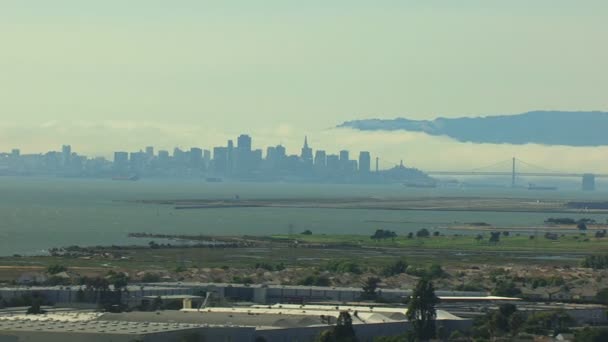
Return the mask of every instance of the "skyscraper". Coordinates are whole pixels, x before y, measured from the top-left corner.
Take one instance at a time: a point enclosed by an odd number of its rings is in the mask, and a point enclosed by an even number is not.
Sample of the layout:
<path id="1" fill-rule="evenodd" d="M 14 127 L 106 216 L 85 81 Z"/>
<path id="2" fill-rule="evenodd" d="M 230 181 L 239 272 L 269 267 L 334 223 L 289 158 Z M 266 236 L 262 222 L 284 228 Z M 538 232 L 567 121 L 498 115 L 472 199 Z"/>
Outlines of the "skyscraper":
<path id="1" fill-rule="evenodd" d="M 239 174 L 247 174 L 252 170 L 253 166 L 253 158 L 251 149 L 252 143 L 251 136 L 243 134 L 238 137 L 237 142 L 236 155 L 235 172 Z"/>
<path id="2" fill-rule="evenodd" d="M 305 136 L 304 144 L 301 150 L 301 156 L 300 156 L 303 161 L 307 163 L 312 164 L 313 159 L 312 148 L 311 148 L 308 146 L 307 137 Z"/>
<path id="3" fill-rule="evenodd" d="M 215 147 L 213 150 L 213 168 L 216 174 L 221 175 L 226 175 L 228 171 L 228 147 Z"/>
<path id="4" fill-rule="evenodd" d="M 69 145 L 63 145 L 62 148 L 62 162 L 63 166 L 66 166 L 70 164 L 71 156 L 71 146 Z"/>
<path id="5" fill-rule="evenodd" d="M 124 175 L 127 173 L 129 164 L 129 154 L 126 152 L 114 152 L 114 162 L 113 166 L 114 170 L 117 174 L 118 175 Z"/>
<path id="6" fill-rule="evenodd" d="M 315 152 L 314 163 L 315 167 L 318 168 L 324 168 L 326 165 L 326 152 L 323 150 L 318 150 Z"/>
<path id="7" fill-rule="evenodd" d="M 359 172 L 362 174 L 366 174 L 370 173 L 371 169 L 371 158 L 370 153 L 366 151 L 362 151 L 359 155 Z"/>
<path id="8" fill-rule="evenodd" d="M 191 168 L 195 169 L 199 169 L 202 167 L 203 159 L 203 153 L 202 149 L 194 147 L 190 149 L 189 156 L 189 164 Z"/>
<path id="9" fill-rule="evenodd" d="M 342 163 L 346 163 L 349 159 L 349 151 L 347 150 L 341 150 L 339 153 L 340 162 Z"/>
<path id="10" fill-rule="evenodd" d="M 152 146 L 147 146 L 145 149 L 146 156 L 148 159 L 149 160 L 153 158 L 154 156 L 154 147 Z"/>
<path id="11" fill-rule="evenodd" d="M 237 149 L 241 151 L 251 151 L 252 141 L 252 140 L 250 136 L 245 134 L 242 134 L 238 137 L 237 142 Z"/>

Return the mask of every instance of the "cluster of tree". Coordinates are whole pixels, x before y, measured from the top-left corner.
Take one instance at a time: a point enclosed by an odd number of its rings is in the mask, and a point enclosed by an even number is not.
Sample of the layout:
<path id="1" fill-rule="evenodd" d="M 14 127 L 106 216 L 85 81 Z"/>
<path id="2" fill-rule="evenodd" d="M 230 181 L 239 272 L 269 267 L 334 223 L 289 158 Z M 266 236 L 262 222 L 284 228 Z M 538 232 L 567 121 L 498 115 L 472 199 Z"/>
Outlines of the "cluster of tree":
<path id="1" fill-rule="evenodd" d="M 516 336 L 521 330 L 525 322 L 525 317 L 522 313 L 518 312 L 516 306 L 512 304 L 501 304 L 497 310 L 479 318 L 474 321 L 474 326 L 471 333 L 474 337 L 487 339 L 494 338 L 498 336 Z"/>
<path id="2" fill-rule="evenodd" d="M 413 332 L 417 340 L 424 341 L 432 339 L 436 337 L 436 306 L 439 302 L 439 298 L 435 295 L 434 286 L 430 280 L 423 278 L 417 284 L 408 303 L 408 309 L 406 314 L 407 318 L 411 323 L 413 328 Z"/>
<path id="3" fill-rule="evenodd" d="M 404 273 L 407 271 L 408 265 L 406 261 L 402 259 L 399 259 L 383 267 L 381 272 L 383 276 L 387 276 L 387 277 L 396 275 Z"/>
<path id="4" fill-rule="evenodd" d="M 597 222 L 593 219 L 587 218 L 582 218 L 578 220 L 576 220 L 572 218 L 549 218 L 544 221 L 547 224 L 571 225 L 578 224 L 594 224 Z"/>
<path id="5" fill-rule="evenodd" d="M 596 295 L 596 300 L 601 303 L 604 304 L 608 304 L 608 288 L 603 288 L 598 291 Z"/>
<path id="6" fill-rule="evenodd" d="M 446 274 L 441 265 L 437 264 L 433 264 L 426 268 L 420 268 L 412 266 L 408 266 L 405 273 L 409 275 L 430 279 L 442 278 L 446 276 Z"/>
<path id="7" fill-rule="evenodd" d="M 333 260 L 329 262 L 324 266 L 325 270 L 338 273 L 346 273 L 361 274 L 362 270 L 359 264 L 349 260 Z"/>
<path id="8" fill-rule="evenodd" d="M 370 236 L 370 240 L 371 239 L 378 241 L 379 240 L 390 239 L 394 240 L 397 236 L 397 235 L 394 231 L 379 229 L 377 229 L 374 234 Z"/>
<path id="9" fill-rule="evenodd" d="M 328 277 L 323 275 L 313 274 L 314 275 L 309 275 L 305 277 L 298 281 L 298 285 L 309 286 L 329 286 L 331 285 L 331 281 Z"/>
<path id="10" fill-rule="evenodd" d="M 559 277 L 553 277 L 549 278 L 532 278 L 527 280 L 531 283 L 532 288 L 535 289 L 539 287 L 554 286 L 561 286 L 565 284 L 565 282 L 563 278 Z"/>
<path id="11" fill-rule="evenodd" d="M 66 266 L 54 264 L 56 265 L 52 265 L 47 268 L 47 273 L 51 275 L 54 275 L 62 272 L 66 272 L 67 270 Z"/>
<path id="12" fill-rule="evenodd" d="M 306 230 L 302 232 L 301 231 L 301 235 L 311 235 L 313 234 L 312 231 L 307 229 L 308 230 Z"/>
<path id="13" fill-rule="evenodd" d="M 575 341 L 580 342 L 603 342 L 608 341 L 608 328 L 596 328 L 586 327 L 575 331 Z"/>
<path id="14" fill-rule="evenodd" d="M 93 277 L 95 278 L 84 277 L 80 278 L 79 282 L 81 286 L 84 286 L 84 290 L 79 290 L 77 294 L 77 300 L 83 302 L 95 302 L 102 308 L 107 311 L 118 312 L 122 311 L 125 307 L 122 302 L 122 295 L 126 290 L 129 281 L 129 277 L 125 273 L 112 271 L 109 271 L 105 277 Z"/>
<path id="15" fill-rule="evenodd" d="M 412 329 L 399 336 L 379 336 L 374 339 L 375 342 L 407 342 L 428 341 L 437 338 L 441 340 L 449 340 L 444 328 L 436 325 L 436 306 L 439 302 L 439 298 L 435 294 L 433 283 L 427 279 L 421 279 L 417 284 L 408 303 L 408 309 L 406 314 L 407 318 L 411 323 Z M 456 334 L 452 334 L 456 338 Z"/>
<path id="16" fill-rule="evenodd" d="M 378 296 L 377 290 L 378 288 L 378 284 L 380 283 L 380 279 L 376 277 L 369 277 L 363 282 L 362 286 L 362 290 L 361 299 L 364 300 L 376 300 Z"/>
<path id="17" fill-rule="evenodd" d="M 585 257 L 582 263 L 583 268 L 584 267 L 596 269 L 607 269 L 608 267 L 608 254 L 606 255 L 590 255 Z"/>
<path id="18" fill-rule="evenodd" d="M 422 228 L 416 232 L 416 237 L 423 238 L 428 237 L 430 236 L 430 232 L 426 228 Z"/>
<path id="19" fill-rule="evenodd" d="M 607 231 L 608 230 L 604 229 L 600 231 L 596 231 L 595 236 L 597 238 L 603 238 L 607 236 Z"/>
<path id="20" fill-rule="evenodd" d="M 490 236 L 488 242 L 495 245 L 499 243 L 501 234 L 500 232 L 490 232 Z"/>
<path id="21" fill-rule="evenodd" d="M 551 240 L 557 240 L 559 239 L 559 235 L 556 233 L 550 232 L 546 232 L 544 235 L 545 238 Z"/>
<path id="22" fill-rule="evenodd" d="M 36 305 L 39 307 L 42 305 L 50 305 L 52 304 L 42 293 L 32 292 L 34 293 L 24 294 L 17 297 L 13 297 L 9 299 L 5 299 L 0 296 L 0 308 L 11 307 L 31 307 Z"/>
<path id="23" fill-rule="evenodd" d="M 163 279 L 161 279 L 161 275 L 157 273 L 146 272 L 142 277 L 141 280 L 141 282 L 148 283 L 152 283 L 159 282 Z"/>
<path id="24" fill-rule="evenodd" d="M 269 263 L 263 262 L 259 263 L 256 263 L 255 265 L 255 269 L 263 269 L 269 271 L 280 271 L 285 269 L 285 265 L 282 262 L 275 265 Z"/>
<path id="25" fill-rule="evenodd" d="M 358 340 L 356 337 L 355 332 L 352 325 L 352 318 L 348 312 L 345 311 L 340 313 L 335 326 L 328 330 L 322 332 L 316 340 L 318 342 L 357 342 Z"/>
<path id="26" fill-rule="evenodd" d="M 235 283 L 242 284 L 246 285 L 253 284 L 254 280 L 250 277 L 246 276 L 241 276 L 235 275 L 234 277 L 233 275 L 232 282 Z"/>
<path id="27" fill-rule="evenodd" d="M 522 334 L 537 335 L 549 335 L 554 336 L 560 333 L 567 332 L 574 322 L 572 318 L 563 311 L 541 312 L 525 315 L 517 310 L 516 306 L 512 304 L 501 304 L 497 310 L 485 316 L 482 316 L 475 320 L 473 328 L 471 332 L 472 337 L 476 339 L 490 339 L 495 340 L 499 337 L 514 339 Z"/>
<path id="28" fill-rule="evenodd" d="M 490 292 L 495 296 L 514 297 L 522 294 L 521 290 L 517 287 L 513 281 L 509 280 L 501 280 L 496 282 L 495 288 Z"/>

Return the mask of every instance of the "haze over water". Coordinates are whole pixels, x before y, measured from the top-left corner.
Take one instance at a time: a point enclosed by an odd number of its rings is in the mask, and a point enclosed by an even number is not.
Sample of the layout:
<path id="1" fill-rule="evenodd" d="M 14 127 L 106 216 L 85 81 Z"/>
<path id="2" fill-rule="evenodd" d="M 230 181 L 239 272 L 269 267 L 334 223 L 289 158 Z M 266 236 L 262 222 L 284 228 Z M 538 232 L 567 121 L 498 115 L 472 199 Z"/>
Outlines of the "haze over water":
<path id="1" fill-rule="evenodd" d="M 340 234 L 372 234 L 376 228 L 386 228 L 402 234 L 422 228 L 439 229 L 447 235 L 459 232 L 440 228 L 454 223 L 485 222 L 501 227 L 530 226 L 541 225 L 548 216 L 591 217 L 600 222 L 606 221 L 608 215 L 443 211 L 391 210 L 293 209 L 265 208 L 244 208 L 189 210 L 176 210 L 170 205 L 149 205 L 127 202 L 135 200 L 186 199 L 229 199 L 238 194 L 241 199 L 282 198 L 415 197 L 492 197 L 544 199 L 604 199 L 608 194 L 601 182 L 596 192 L 578 192 L 576 183 L 566 184 L 563 191 L 530 191 L 523 189 L 497 188 L 443 188 L 429 189 L 407 188 L 399 184 L 387 185 L 345 185 L 262 183 L 206 183 L 202 181 L 177 181 L 143 180 L 136 182 L 82 179 L 0 177 L 0 255 L 39 254 L 52 247 L 146 243 L 150 240 L 127 238 L 128 233 L 142 232 L 172 234 L 251 235 L 299 233 L 309 228 L 313 233 Z"/>

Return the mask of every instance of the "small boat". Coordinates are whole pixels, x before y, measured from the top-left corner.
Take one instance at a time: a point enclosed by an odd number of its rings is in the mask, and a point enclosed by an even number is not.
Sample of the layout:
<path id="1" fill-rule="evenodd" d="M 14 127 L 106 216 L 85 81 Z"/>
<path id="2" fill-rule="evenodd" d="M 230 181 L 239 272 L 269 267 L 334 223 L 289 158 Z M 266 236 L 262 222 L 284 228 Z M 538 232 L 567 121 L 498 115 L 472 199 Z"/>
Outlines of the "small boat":
<path id="1" fill-rule="evenodd" d="M 404 186 L 414 188 L 436 188 L 438 184 L 434 183 L 405 183 Z"/>
<path id="2" fill-rule="evenodd" d="M 139 180 L 139 176 L 135 175 L 131 176 L 117 176 L 112 178 L 112 180 L 119 181 L 135 181 Z"/>
<path id="3" fill-rule="evenodd" d="M 556 186 L 538 186 L 534 184 L 529 184 L 528 189 L 529 190 L 541 190 L 550 191 L 554 191 L 558 189 Z"/>

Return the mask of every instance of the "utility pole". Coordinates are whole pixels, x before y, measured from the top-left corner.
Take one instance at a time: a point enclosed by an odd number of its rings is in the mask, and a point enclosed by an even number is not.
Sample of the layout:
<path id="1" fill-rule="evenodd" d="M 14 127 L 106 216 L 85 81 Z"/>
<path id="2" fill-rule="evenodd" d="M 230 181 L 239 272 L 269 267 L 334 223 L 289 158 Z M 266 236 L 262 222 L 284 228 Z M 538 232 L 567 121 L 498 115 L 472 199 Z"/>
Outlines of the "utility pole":
<path id="1" fill-rule="evenodd" d="M 512 159 L 512 185 L 511 183 L 512 188 L 515 188 L 516 170 L 516 159 L 514 156 Z"/>

